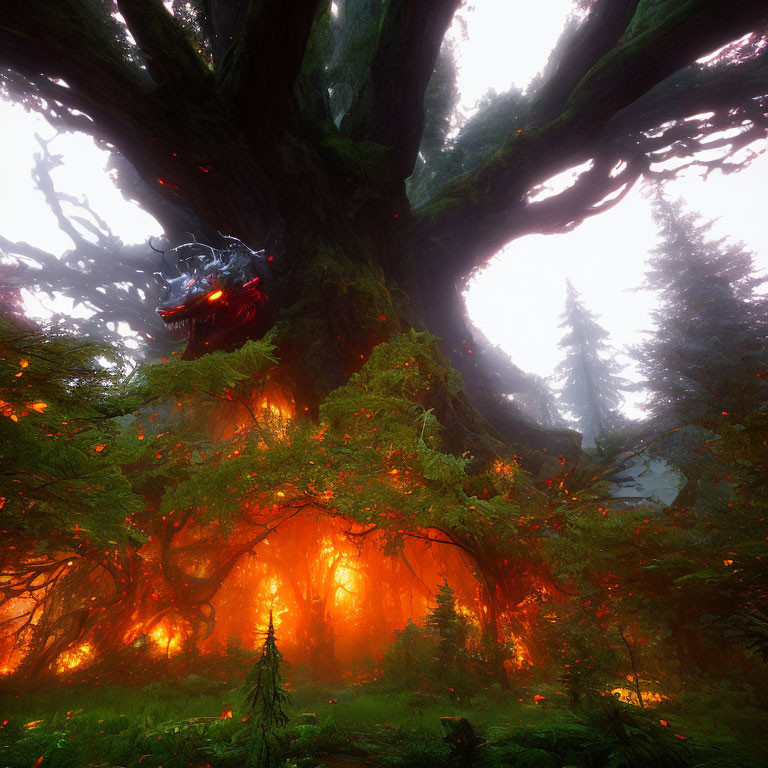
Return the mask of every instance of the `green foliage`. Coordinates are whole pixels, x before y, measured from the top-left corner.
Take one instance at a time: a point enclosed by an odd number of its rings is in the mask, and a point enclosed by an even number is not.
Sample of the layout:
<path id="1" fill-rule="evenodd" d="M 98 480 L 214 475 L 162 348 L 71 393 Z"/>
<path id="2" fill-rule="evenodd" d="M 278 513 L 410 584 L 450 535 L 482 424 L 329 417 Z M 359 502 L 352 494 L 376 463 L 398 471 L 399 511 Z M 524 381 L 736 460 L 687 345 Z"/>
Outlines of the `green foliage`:
<path id="1" fill-rule="evenodd" d="M 0 479 L 0 522 L 5 531 L 35 542 L 38 552 L 44 551 L 55 538 L 87 536 L 97 544 L 123 547 L 131 536 L 123 518 L 140 508 L 141 503 L 123 476 L 115 446 L 120 429 L 117 419 L 138 401 L 123 387 L 114 350 L 98 344 L 78 342 L 50 331 L 43 331 L 7 317 L 0 317 L 0 463 L 4 467 Z"/>
<path id="2" fill-rule="evenodd" d="M 405 687 L 415 690 L 424 691 L 432 690 L 434 684 L 433 673 L 436 650 L 435 638 L 427 634 L 410 619 L 403 629 L 395 632 L 394 639 L 387 647 L 383 663 L 383 674 L 386 684 L 398 689 Z"/>
<path id="3" fill-rule="evenodd" d="M 477 750 L 472 764 L 491 767 L 535 765 L 574 766 L 581 768 L 656 768 L 669 765 L 691 768 L 759 768 L 764 762 L 759 750 L 761 734 L 759 727 L 740 743 L 731 739 L 729 723 L 737 714 L 730 700 L 692 696 L 689 709 L 696 714 L 692 723 L 673 712 L 644 711 L 608 700 L 572 714 L 559 710 L 519 704 L 514 697 L 505 697 L 497 706 L 477 698 L 478 706 L 470 710 L 442 697 L 428 704 L 412 704 L 407 693 L 394 696 L 349 689 L 332 694 L 340 703 L 329 705 L 327 692 L 296 691 L 309 711 L 316 712 L 322 724 L 289 726 L 285 746 L 289 765 L 316 766 L 343 758 L 394 766 L 443 766 L 451 762 L 450 748 L 441 740 L 440 717 L 450 715 L 484 722 L 480 731 L 489 741 Z M 229 768 L 245 765 L 252 755 L 253 727 L 242 721 L 243 711 L 236 710 L 231 719 L 220 719 L 220 713 L 228 707 L 228 694 L 196 696 L 169 687 L 167 695 L 121 688 L 91 690 L 68 687 L 35 693 L 14 694 L 4 691 L 4 702 L 13 701 L 9 722 L 0 728 L 0 756 L 8 768 L 28 768 L 39 758 L 55 768 L 77 768 L 93 764 L 120 765 L 135 768 L 149 764 L 181 768 L 201 764 Z M 764 715 L 753 705 L 742 705 L 741 721 L 759 723 Z M 709 738 L 699 730 L 710 723 L 715 712 L 721 727 Z M 30 728 L 23 727 L 36 719 L 42 722 Z"/>
<path id="4" fill-rule="evenodd" d="M 445 675 L 449 669 L 460 664 L 462 655 L 466 653 L 469 629 L 466 619 L 460 616 L 456 609 L 455 594 L 446 581 L 440 588 L 436 597 L 436 605 L 429 613 L 425 620 L 425 626 L 437 636 L 439 646 L 438 663 L 439 675 Z"/>
<path id="5" fill-rule="evenodd" d="M 598 506 L 580 491 L 578 500 L 560 505 L 561 527 L 541 541 L 542 555 L 552 564 L 555 575 L 578 591 L 578 599 L 552 611 L 545 634 L 553 649 L 553 663 L 563 669 L 562 680 L 575 702 L 584 696 L 582 688 L 604 690 L 633 673 L 630 647 L 644 690 L 664 690 L 671 674 L 690 679 L 705 674 L 737 680 L 742 675 L 763 677 L 766 654 L 765 616 L 768 611 L 765 563 L 768 556 L 765 491 L 768 480 L 766 444 L 766 415 L 760 410 L 739 421 L 723 413 L 707 420 L 708 429 L 693 425 L 666 434 L 653 448 L 682 470 L 688 481 L 677 507 L 667 510 L 657 507 Z M 570 657 L 574 654 L 589 666 L 576 669 Z M 558 652 L 570 663 L 567 671 L 558 657 Z M 595 674 L 599 686 L 589 680 Z"/>
<path id="6" fill-rule="evenodd" d="M 695 765 L 694 758 L 686 744 L 660 725 L 654 716 L 607 698 L 593 709 L 584 712 L 580 718 L 532 729 L 517 729 L 504 738 L 495 741 L 489 746 L 491 766 L 501 764 L 500 760 L 506 759 L 511 766 L 582 766 L 590 768 L 654 768 L 662 765 L 679 767 Z"/>
<path id="7" fill-rule="evenodd" d="M 425 206 L 448 181 L 461 184 L 461 176 L 474 170 L 491 157 L 516 131 L 525 127 L 530 109 L 519 89 L 513 88 L 499 95 L 490 89 L 479 102 L 477 112 L 465 122 L 456 138 L 437 145 L 436 136 L 428 131 L 421 146 L 422 156 L 407 183 L 408 196 L 414 207 Z M 451 102 L 451 66 L 450 53 L 446 50 L 443 61 L 434 74 L 430 86 L 434 88 L 434 121 L 436 130 L 445 122 L 444 111 Z"/>
<path id="8" fill-rule="evenodd" d="M 283 661 L 283 655 L 277 648 L 273 622 L 271 614 L 267 633 L 260 656 L 247 676 L 245 684 L 247 690 L 246 701 L 253 716 L 253 722 L 263 730 L 271 730 L 284 727 L 288 723 L 288 718 L 283 709 L 290 701 L 290 696 L 284 686 L 281 668 Z"/>
<path id="9" fill-rule="evenodd" d="M 395 633 L 395 637 L 385 651 L 383 678 L 385 686 L 395 690 L 415 690 L 434 695 L 447 695 L 453 700 L 467 702 L 488 679 L 488 673 L 480 652 L 477 633 L 467 619 L 457 611 L 454 591 L 445 582 L 438 591 L 435 604 L 424 619 L 422 628 L 410 620 L 404 629 Z"/>
<path id="10" fill-rule="evenodd" d="M 344 730 L 338 728 L 333 717 L 329 715 L 320 726 L 310 724 L 294 726 L 291 733 L 294 737 L 291 741 L 290 748 L 291 754 L 299 758 L 310 758 L 325 755 L 342 754 L 350 750 Z"/>
<path id="11" fill-rule="evenodd" d="M 690 519 L 685 538 L 685 551 L 690 559 L 686 569 L 675 580 L 676 591 L 697 605 L 703 633 L 713 648 L 735 646 L 765 660 L 768 655 L 764 621 L 768 606 L 768 592 L 765 587 L 768 552 L 768 504 L 765 497 L 768 484 L 768 448 L 765 441 L 768 415 L 761 411 L 749 415 L 740 422 L 723 415 L 711 422 L 712 432 L 703 433 L 687 455 L 693 458 L 695 469 L 690 469 L 683 455 L 678 457 L 693 487 L 689 497 L 692 503 L 688 510 Z"/>
<path id="12" fill-rule="evenodd" d="M 281 668 L 284 658 L 277 648 L 271 612 L 268 629 L 260 656 L 246 678 L 246 703 L 250 712 L 253 731 L 248 743 L 248 765 L 257 768 L 270 768 L 283 764 L 286 745 L 286 740 L 283 731 L 289 719 L 284 709 L 290 702 L 290 696 L 284 685 Z"/>
<path id="13" fill-rule="evenodd" d="M 512 457 L 502 456 L 487 464 L 448 451 L 439 413 L 446 413 L 445 397 L 461 398 L 463 385 L 428 334 L 410 331 L 377 345 L 358 372 L 322 402 L 318 423 L 274 413 L 260 403 L 279 387 L 271 346 L 265 342 L 191 361 L 172 360 L 124 379 L 115 370 L 81 363 L 75 375 L 65 367 L 35 372 L 33 357 L 18 378 L 9 352 L 3 361 L 14 408 L 25 401 L 17 381 L 35 373 L 35 386 L 50 396 L 50 407 L 13 420 L 4 416 L 0 426 L 27 430 L 35 440 L 62 438 L 62 450 L 76 450 L 82 433 L 86 468 L 109 467 L 137 506 L 110 509 L 124 538 L 109 537 L 131 553 L 149 535 L 172 536 L 175 520 L 210 526 L 201 545 L 215 549 L 236 528 L 256 534 L 306 506 L 377 528 L 394 554 L 410 534 L 457 542 L 467 554 L 493 562 L 524 562 L 535 589 L 528 605 L 540 604 L 544 631 L 534 626 L 541 656 L 579 717 L 612 687 L 630 687 L 627 677 L 637 665 L 643 690 L 664 691 L 711 658 L 709 673 L 737 658 L 745 671 L 759 671 L 765 652 L 766 471 L 765 414 L 757 410 L 738 420 L 722 414 L 681 441 L 678 461 L 694 460 L 697 492 L 691 504 L 680 510 L 600 506 L 603 487 L 581 489 L 577 496 L 553 485 L 548 493 L 537 490 Z M 354 716 L 351 703 L 318 706 L 318 717 L 334 714 L 334 728 L 286 732 L 301 742 L 294 754 L 308 760 L 346 739 L 354 717 L 399 718 L 397 729 L 415 729 L 407 760 L 438 760 L 445 752 L 417 712 L 445 715 L 464 709 L 489 682 L 479 640 L 457 609 L 451 589 L 444 584 L 423 627 L 407 624 L 387 651 L 382 685 L 395 693 L 391 703 L 360 696 Z M 279 706 L 254 716 L 245 731 L 232 730 L 224 741 L 198 743 L 203 736 L 173 722 L 172 735 L 158 734 L 181 756 L 208 754 L 217 760 L 278 762 L 291 752 L 284 730 L 286 712 Z M 595 764 L 644 765 L 657 756 L 656 732 L 616 745 L 614 736 L 601 737 Z M 478 754 L 524 760 L 576 759 L 547 745 L 543 737 L 534 743 L 490 741 Z M 45 421 L 56 408 L 56 421 L 72 420 L 79 430 L 51 437 L 38 432 L 67 426 Z M 56 525 L 69 525 L 76 513 L 56 499 Z M 99 543 L 104 527 L 92 534 L 83 515 L 78 523 L 83 540 Z M 587 735 L 565 730 L 555 737 L 568 744 L 586 744 Z M 145 738 L 122 728 L 120 736 L 150 754 Z M 252 680 L 251 702 L 276 701 Z M 560 588 L 577 596 L 560 602 L 551 598 Z M 89 386 L 92 403 L 76 403 Z M 522 568 L 505 578 L 529 578 Z M 716 649 L 728 648 L 734 655 L 717 657 Z M 83 359 L 93 361 L 98 353 L 93 347 Z M 156 691 L 158 702 L 174 698 Z M 34 343 L 52 344 L 44 334 Z"/>
<path id="14" fill-rule="evenodd" d="M 454 44 L 445 39 L 442 46 L 424 97 L 424 128 L 420 150 L 420 155 L 428 166 L 434 161 L 437 153 L 444 149 L 450 129 L 451 120 L 459 98 L 457 83 L 457 56 Z"/>
<path id="15" fill-rule="evenodd" d="M 162 363 L 141 368 L 141 378 L 146 388 L 146 398 L 158 412 L 153 415 L 146 408 L 139 417 L 121 436 L 121 447 L 134 490 L 157 503 L 163 515 L 195 509 L 200 520 L 218 520 L 226 526 L 242 512 L 243 498 L 252 487 L 244 477 L 243 461 L 229 460 L 248 452 L 264 453 L 264 448 L 280 425 L 270 410 L 257 406 L 258 394 L 271 379 L 266 371 L 275 365 L 274 347 L 268 338 L 257 342 L 249 341 L 237 350 L 227 353 L 218 351 L 191 361 L 175 358 Z M 219 423 L 230 424 L 244 414 L 250 423 L 228 438 L 222 438 L 218 427 Z M 222 488 L 232 489 L 232 494 L 222 494 Z"/>
<path id="16" fill-rule="evenodd" d="M 277 362 L 273 354 L 275 347 L 268 338 L 258 341 L 247 340 L 240 348 L 232 352 L 217 351 L 204 355 L 193 361 L 175 358 L 165 363 L 144 367 L 144 374 L 150 392 L 157 397 L 177 395 L 193 395 L 222 396 L 227 390 L 252 379 Z"/>
<path id="17" fill-rule="evenodd" d="M 627 41 L 651 29 L 663 21 L 666 15 L 683 4 L 682 0 L 640 0 L 634 16 L 625 33 L 624 40 Z"/>
<path id="18" fill-rule="evenodd" d="M 481 538 L 485 529 L 481 521 L 498 526 L 496 531 L 514 533 L 513 519 L 520 508 L 502 492 L 481 501 L 471 488 L 483 481 L 470 480 L 467 457 L 458 457 L 441 450 L 441 426 L 429 404 L 434 392 L 460 393 L 461 380 L 436 349 L 434 340 L 426 334 L 412 331 L 407 334 L 395 334 L 388 343 L 376 347 L 359 373 L 352 376 L 347 384 L 331 393 L 320 408 L 321 421 L 328 424 L 323 455 L 337 473 L 340 468 L 344 475 L 323 486 L 333 489 L 333 506 L 341 513 L 362 522 L 374 522 L 383 529 L 401 529 L 407 520 L 408 527 L 449 528 L 456 533 Z M 493 488 L 495 479 L 489 475 L 485 478 L 488 489 Z"/>

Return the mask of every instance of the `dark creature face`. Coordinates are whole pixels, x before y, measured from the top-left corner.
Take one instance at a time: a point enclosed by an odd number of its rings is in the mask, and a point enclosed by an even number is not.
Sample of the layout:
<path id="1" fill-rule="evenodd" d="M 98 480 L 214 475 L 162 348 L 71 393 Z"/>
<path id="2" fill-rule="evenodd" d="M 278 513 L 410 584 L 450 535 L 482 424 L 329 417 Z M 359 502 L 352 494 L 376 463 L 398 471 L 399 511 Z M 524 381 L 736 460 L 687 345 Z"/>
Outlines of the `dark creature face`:
<path id="1" fill-rule="evenodd" d="M 157 312 L 170 329 L 185 329 L 189 339 L 186 356 L 193 357 L 205 352 L 236 345 L 255 333 L 265 322 L 267 296 L 264 283 L 269 281 L 268 261 L 263 251 L 255 252 L 235 238 L 227 237 L 230 243 L 226 249 L 220 250 L 198 243 L 185 244 L 174 249 L 186 267 L 180 276 L 172 279 L 160 278 L 164 289 Z"/>

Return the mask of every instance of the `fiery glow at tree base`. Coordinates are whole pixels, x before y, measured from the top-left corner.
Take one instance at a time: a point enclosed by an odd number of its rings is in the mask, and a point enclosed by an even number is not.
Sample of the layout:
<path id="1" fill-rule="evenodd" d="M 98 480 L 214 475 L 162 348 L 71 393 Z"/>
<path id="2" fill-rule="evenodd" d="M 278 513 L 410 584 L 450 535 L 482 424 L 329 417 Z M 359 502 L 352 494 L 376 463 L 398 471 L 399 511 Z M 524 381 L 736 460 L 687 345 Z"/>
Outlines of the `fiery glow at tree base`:
<path id="1" fill-rule="evenodd" d="M 387 540 L 379 533 L 320 512 L 292 518 L 237 562 L 210 602 L 207 631 L 199 633 L 194 645 L 199 652 L 223 656 L 234 647 L 250 652 L 260 647 L 271 613 L 287 661 L 320 679 L 354 678 L 377 666 L 394 634 L 411 620 L 419 624 L 434 602 L 439 586 L 447 581 L 456 592 L 457 608 L 480 637 L 486 608 L 479 583 L 467 558 L 457 547 L 432 541 L 429 532 L 414 532 L 397 552 L 388 551 Z M 194 630 L 193 623 L 172 606 L 165 606 L 153 615 L 136 616 L 122 636 L 122 647 L 144 648 L 156 658 L 170 658 L 189 652 Z M 97 658 L 96 649 L 110 629 L 98 626 L 93 637 L 62 652 L 55 660 L 55 670 L 60 676 L 90 666 Z M 12 673 L 22 662 L 26 651 L 22 645 L 4 646 L 3 674 Z M 192 557 L 180 566 L 189 577 L 204 576 L 210 564 Z M 17 615 L 34 602 L 20 598 L 4 607 L 4 615 Z M 520 666 L 529 662 L 524 643 L 518 642 L 509 665 Z M 150 563 L 157 552 L 151 542 L 142 554 Z M 160 596 L 150 591 L 149 607 L 160 602 Z M 195 536 L 190 534 L 186 545 L 194 553 Z"/>

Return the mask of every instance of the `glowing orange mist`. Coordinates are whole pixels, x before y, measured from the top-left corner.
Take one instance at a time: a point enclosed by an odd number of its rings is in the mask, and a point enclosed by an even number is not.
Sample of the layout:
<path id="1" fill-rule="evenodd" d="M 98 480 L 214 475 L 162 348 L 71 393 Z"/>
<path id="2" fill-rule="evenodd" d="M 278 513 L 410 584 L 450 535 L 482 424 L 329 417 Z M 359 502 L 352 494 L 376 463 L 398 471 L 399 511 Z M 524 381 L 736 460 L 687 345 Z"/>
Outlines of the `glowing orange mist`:
<path id="1" fill-rule="evenodd" d="M 254 556 L 243 558 L 213 600 L 217 623 L 205 646 L 211 652 L 237 640 L 245 650 L 260 647 L 271 611 L 280 647 L 292 665 L 308 664 L 318 675 L 337 676 L 368 659 L 377 663 L 396 630 L 402 629 L 410 618 L 419 623 L 433 603 L 436 592 L 446 577 L 455 592 L 462 611 L 477 626 L 481 619 L 479 586 L 456 547 L 425 544 L 423 540 L 407 538 L 402 554 L 385 555 L 383 540 L 375 534 L 360 535 L 350 523 L 322 515 L 291 519 L 259 546 Z"/>
<path id="2" fill-rule="evenodd" d="M 58 658 L 56 662 L 56 669 L 60 674 L 65 673 L 84 665 L 92 660 L 94 649 L 90 643 L 83 643 L 75 647 L 62 653 Z"/>

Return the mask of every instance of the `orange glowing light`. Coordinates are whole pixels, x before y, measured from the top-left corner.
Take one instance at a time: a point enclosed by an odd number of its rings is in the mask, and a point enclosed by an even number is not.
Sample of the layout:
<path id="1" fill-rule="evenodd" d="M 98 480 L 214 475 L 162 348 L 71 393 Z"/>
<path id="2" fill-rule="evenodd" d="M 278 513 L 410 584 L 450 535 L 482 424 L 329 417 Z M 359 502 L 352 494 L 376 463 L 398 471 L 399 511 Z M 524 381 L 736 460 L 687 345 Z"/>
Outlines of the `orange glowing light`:
<path id="1" fill-rule="evenodd" d="M 479 618 L 475 610 L 471 607 L 457 601 L 455 606 L 458 614 L 465 618 L 468 623 L 475 627 L 479 628 L 481 625 Z M 482 610 L 487 611 L 486 606 L 482 606 Z"/>
<path id="2" fill-rule="evenodd" d="M 264 399 L 261 403 L 262 410 L 267 411 L 269 416 L 282 420 L 290 420 L 292 414 L 288 410 L 281 407 L 275 403 Z"/>
<path id="3" fill-rule="evenodd" d="M 14 422 L 18 422 L 18 416 L 13 405 L 0 399 L 0 415 L 10 418 Z M 48 406 L 47 403 L 40 401 L 36 401 L 32 402 L 27 402 L 23 405 L 27 408 L 42 414 Z M 26 411 L 22 411 L 21 414 L 23 416 L 27 415 Z M 15 375 L 20 377 L 21 373 Z"/>
<path id="4" fill-rule="evenodd" d="M 271 613 L 281 649 L 291 664 L 309 664 L 318 679 L 341 673 L 360 680 L 360 673 L 352 670 L 365 659 L 375 658 L 383 652 L 393 632 L 406 626 L 408 618 L 420 622 L 432 601 L 429 595 L 445 576 L 457 591 L 457 603 L 474 627 L 482 623 L 482 607 L 475 579 L 457 553 L 448 548 L 427 547 L 420 541 L 405 541 L 406 562 L 386 555 L 379 534 L 356 538 L 369 528 L 361 524 L 349 532 L 346 523 L 313 513 L 286 521 L 278 535 L 271 536 L 258 546 L 258 556 L 242 559 L 213 601 L 217 621 L 210 638 L 200 642 L 204 649 L 214 653 L 237 637 L 243 649 L 259 650 Z M 274 489 L 264 497 L 265 511 L 274 503 L 285 504 Z M 254 402 L 257 419 L 262 413 L 261 396 Z M 270 397 L 282 403 L 279 392 L 270 392 Z M 368 681 L 378 676 L 375 670 L 366 673 Z M 288 498 L 295 494 L 287 487 L 282 488 Z"/>
<path id="5" fill-rule="evenodd" d="M 161 652 L 168 656 L 176 654 L 182 650 L 182 639 L 179 633 L 175 631 L 170 625 L 165 622 L 161 622 L 154 627 L 148 634 L 148 638 L 156 647 Z"/>
<path id="6" fill-rule="evenodd" d="M 509 634 L 509 641 L 513 649 L 513 653 L 512 657 L 505 661 L 505 666 L 510 670 L 516 669 L 518 670 L 524 668 L 524 666 L 532 667 L 533 663 L 528 648 L 522 640 L 513 634 Z M 484 604 L 482 607 L 484 613 L 487 613 L 487 608 Z M 478 621 L 476 626 L 481 626 Z"/>
<path id="7" fill-rule="evenodd" d="M 336 568 L 334 579 L 336 590 L 335 595 L 337 602 L 345 602 L 352 598 L 355 587 L 356 579 L 356 574 L 352 567 L 350 567 L 349 558 L 343 554 Z"/>
<path id="8" fill-rule="evenodd" d="M 222 711 L 221 718 L 222 720 L 227 719 L 231 719 L 233 716 L 233 711 L 230 707 L 229 709 L 225 709 Z"/>
<path id="9" fill-rule="evenodd" d="M 217 290 L 208 297 L 208 301 L 211 302 L 217 301 L 219 299 L 223 296 L 223 291 L 221 290 Z"/>
<path id="10" fill-rule="evenodd" d="M 616 688 L 611 690 L 611 694 L 622 702 L 634 705 L 639 705 L 636 691 L 624 688 Z M 667 697 L 652 691 L 641 691 L 642 698 L 644 704 L 655 704 L 664 701 Z"/>
<path id="11" fill-rule="evenodd" d="M 511 465 L 502 461 L 501 459 L 497 459 L 494 463 L 493 468 L 494 472 L 499 475 L 505 476 L 509 476 L 513 474 L 513 469 Z"/>
<path id="12" fill-rule="evenodd" d="M 288 609 L 280 605 L 280 590 L 283 584 L 280 578 L 272 574 L 262 582 L 258 591 L 259 608 L 255 623 L 255 627 L 258 632 L 266 632 L 271 614 L 273 621 L 273 625 L 276 630 L 281 627 L 283 615 L 287 613 Z"/>
<path id="13" fill-rule="evenodd" d="M 252 429 L 254 419 L 259 423 L 262 438 L 259 442 L 260 449 L 268 449 L 271 441 L 281 441 L 288 438 L 288 425 L 293 417 L 294 409 L 291 401 L 283 396 L 282 392 L 277 389 L 267 394 L 262 394 L 250 405 L 243 409 L 242 413 L 233 426 L 233 433 L 242 432 L 246 433 Z M 230 397 L 230 403 L 235 399 Z"/>
<path id="14" fill-rule="evenodd" d="M 58 672 L 63 673 L 81 666 L 88 662 L 93 657 L 93 646 L 89 643 L 84 643 L 62 654 L 57 658 L 56 667 Z"/>

